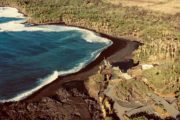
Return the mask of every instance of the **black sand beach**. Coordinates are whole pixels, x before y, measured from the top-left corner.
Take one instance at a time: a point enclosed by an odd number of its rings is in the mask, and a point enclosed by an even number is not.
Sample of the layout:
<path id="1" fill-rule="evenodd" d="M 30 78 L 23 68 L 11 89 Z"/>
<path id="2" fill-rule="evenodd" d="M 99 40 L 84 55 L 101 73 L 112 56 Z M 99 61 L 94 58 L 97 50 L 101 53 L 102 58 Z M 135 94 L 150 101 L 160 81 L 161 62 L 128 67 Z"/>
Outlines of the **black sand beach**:
<path id="1" fill-rule="evenodd" d="M 84 81 L 88 79 L 88 77 L 92 75 L 97 72 L 99 66 L 105 58 L 112 63 L 120 62 L 126 59 L 130 59 L 133 52 L 137 49 L 140 44 L 135 41 L 131 41 L 121 38 L 117 38 L 107 35 L 99 33 L 100 36 L 110 39 L 114 43 L 106 49 L 100 54 L 98 58 L 76 73 L 71 74 L 64 76 L 59 76 L 59 78 L 50 84 L 44 87 L 27 98 L 21 101 L 12 103 L 8 103 L 0 104 L 0 113 L 1 119 L 14 119 L 12 120 L 21 119 L 32 119 L 36 118 L 43 119 L 54 119 L 56 118 L 60 120 L 70 119 L 85 120 L 92 120 L 90 119 L 98 120 L 102 118 L 102 113 L 101 115 L 100 107 L 95 100 L 90 97 L 89 96 L 86 89 L 84 85 Z"/>
<path id="2" fill-rule="evenodd" d="M 99 65 L 104 61 L 102 60 L 106 59 L 112 63 L 114 63 L 122 61 L 126 58 L 130 58 L 130 57 L 134 50 L 136 50 L 140 44 L 141 43 L 139 43 L 135 41 L 129 41 L 125 39 L 121 38 L 117 38 L 107 35 L 100 33 L 100 36 L 110 39 L 113 43 L 111 46 L 106 49 L 100 54 L 98 58 L 89 64 L 78 72 L 64 76 L 61 76 L 56 80 L 50 84 L 44 87 L 43 88 L 27 98 L 25 101 L 28 100 L 36 100 L 46 96 L 50 96 L 54 94 L 59 88 L 62 84 L 73 81 L 82 81 L 89 79 L 87 78 L 97 72 Z"/>

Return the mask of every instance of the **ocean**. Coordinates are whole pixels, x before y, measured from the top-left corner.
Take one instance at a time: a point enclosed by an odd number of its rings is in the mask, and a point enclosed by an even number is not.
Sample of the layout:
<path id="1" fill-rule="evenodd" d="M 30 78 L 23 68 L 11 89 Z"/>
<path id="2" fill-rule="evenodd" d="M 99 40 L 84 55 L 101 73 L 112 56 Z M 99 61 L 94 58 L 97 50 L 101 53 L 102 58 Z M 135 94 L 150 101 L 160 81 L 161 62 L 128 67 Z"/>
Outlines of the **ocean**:
<path id="1" fill-rule="evenodd" d="M 43 25 L 35 26 L 27 24 L 22 24 L 27 20 L 22 14 L 18 13 L 17 9 L 8 7 L 1 7 L 0 10 L 0 102 L 9 102 L 22 100 L 32 94 L 46 85 L 49 84 L 58 78 L 58 76 L 61 76 L 76 72 L 78 71 L 97 58 L 102 51 L 112 44 L 110 40 L 101 37 L 95 33 L 87 30 L 74 27 L 63 26 L 55 25 Z"/>

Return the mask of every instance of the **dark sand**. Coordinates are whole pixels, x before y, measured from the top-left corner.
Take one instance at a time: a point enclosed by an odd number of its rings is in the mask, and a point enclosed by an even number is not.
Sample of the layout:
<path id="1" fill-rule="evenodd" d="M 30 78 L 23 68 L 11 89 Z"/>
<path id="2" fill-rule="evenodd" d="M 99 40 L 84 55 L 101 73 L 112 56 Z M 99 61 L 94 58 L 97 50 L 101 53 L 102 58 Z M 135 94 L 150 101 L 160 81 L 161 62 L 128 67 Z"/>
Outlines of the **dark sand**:
<path id="1" fill-rule="evenodd" d="M 132 55 L 132 52 L 137 49 L 140 44 L 139 42 L 133 41 L 129 41 L 125 39 L 121 38 L 117 38 L 104 34 L 100 33 L 100 36 L 107 38 L 111 40 L 112 40 L 113 44 L 101 53 L 99 57 L 95 60 L 82 69 L 78 72 L 65 76 L 61 76 L 56 80 L 50 84 L 44 87 L 43 88 L 27 98 L 25 101 L 27 100 L 28 101 L 41 99 L 42 97 L 51 96 L 55 94 L 55 93 L 64 83 L 74 81 L 82 81 L 89 79 L 87 78 L 97 72 L 99 66 L 105 58 L 106 59 L 112 63 L 114 63 L 122 61 L 126 58 Z"/>
<path id="2" fill-rule="evenodd" d="M 102 115 L 99 104 L 93 99 L 89 96 L 86 89 L 84 85 L 84 81 L 88 79 L 88 77 L 92 75 L 97 72 L 99 66 L 105 58 L 112 63 L 116 63 L 121 62 L 127 59 L 131 58 L 132 52 L 137 49 L 140 43 L 133 41 L 129 41 L 124 39 L 112 37 L 104 34 L 99 34 L 103 37 L 105 37 L 113 41 L 112 45 L 102 52 L 98 58 L 76 73 L 70 74 L 66 76 L 61 76 L 56 80 L 35 93 L 24 100 L 18 102 L 12 103 L 8 103 L 0 104 L 0 119 L 5 120 L 29 120 L 33 119 L 42 120 L 40 119 L 52 120 L 56 119 L 61 120 L 102 120 Z"/>
<path id="3" fill-rule="evenodd" d="M 56 92 L 53 96 L 49 97 L 43 97 L 40 99 L 36 101 L 23 101 L 19 102 L 11 103 L 0 104 L 0 120 L 101 120 L 102 116 L 100 109 L 100 108 L 97 102 L 88 96 L 87 91 L 85 91 L 85 87 L 82 81 L 73 81 L 75 82 L 71 82 L 63 84 Z"/>
<path id="4" fill-rule="evenodd" d="M 92 75 L 97 72 L 99 66 L 105 58 L 112 63 L 122 62 L 123 60 L 131 58 L 133 51 L 137 49 L 140 43 L 135 41 L 129 41 L 125 39 L 121 38 L 117 38 L 100 33 L 99 34 L 103 37 L 110 39 L 114 43 L 112 45 L 102 52 L 98 58 L 76 73 L 70 74 L 66 76 L 61 76 L 56 80 L 50 84 L 44 87 L 24 100 L 17 102 L 0 104 L 0 119 L 7 120 L 15 120 L 19 119 L 24 120 L 38 119 L 36 120 L 44 119 L 73 120 L 102 120 L 102 115 L 100 109 L 100 107 L 97 102 L 93 99 L 89 97 L 86 89 L 84 85 L 84 81 L 88 79 L 88 77 Z M 64 23 L 54 24 L 57 25 L 67 25 Z M 77 25 L 72 27 L 78 27 Z M 79 27 L 85 29 L 87 28 Z"/>

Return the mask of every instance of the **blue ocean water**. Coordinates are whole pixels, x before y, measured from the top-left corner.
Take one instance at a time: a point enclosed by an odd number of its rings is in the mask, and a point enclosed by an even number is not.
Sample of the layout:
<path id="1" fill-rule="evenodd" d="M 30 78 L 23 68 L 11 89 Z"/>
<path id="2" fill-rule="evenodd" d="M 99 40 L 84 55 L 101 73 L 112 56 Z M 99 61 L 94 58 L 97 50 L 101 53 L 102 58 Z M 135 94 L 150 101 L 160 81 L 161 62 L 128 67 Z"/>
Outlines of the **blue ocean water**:
<path id="1" fill-rule="evenodd" d="M 46 80 L 52 79 L 51 75 L 56 71 L 61 75 L 60 73 L 66 73 L 66 71 L 75 72 L 79 68 L 83 67 L 96 58 L 99 53 L 108 46 L 106 42 L 88 42 L 83 36 L 84 33 L 78 30 L 58 31 L 24 31 L 16 31 L 6 30 L 0 32 L 0 101 L 8 101 L 19 100 L 25 96 L 26 96 L 32 92 L 39 89 L 38 86 L 46 85 Z M 8 23 L 8 22 L 21 20 L 18 18 L 0 18 L 0 24 Z"/>

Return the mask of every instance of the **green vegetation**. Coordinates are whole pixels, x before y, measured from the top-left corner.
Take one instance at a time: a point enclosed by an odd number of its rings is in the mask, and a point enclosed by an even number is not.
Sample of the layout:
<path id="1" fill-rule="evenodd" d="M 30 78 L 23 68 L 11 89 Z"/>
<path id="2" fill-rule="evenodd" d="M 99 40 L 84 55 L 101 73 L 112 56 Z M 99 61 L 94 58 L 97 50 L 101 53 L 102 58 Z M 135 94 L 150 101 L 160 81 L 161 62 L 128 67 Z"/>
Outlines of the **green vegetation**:
<path id="1" fill-rule="evenodd" d="M 0 5 L 16 7 L 20 9 L 24 13 L 28 16 L 28 22 L 35 23 L 59 23 L 63 22 L 69 25 L 72 25 L 84 27 L 98 31 L 104 33 L 118 37 L 124 36 L 136 39 L 145 44 L 134 53 L 134 59 L 143 63 L 156 63 L 159 65 L 154 68 L 143 72 L 143 77 L 147 78 L 147 80 L 157 88 L 158 92 L 162 92 L 163 94 L 170 93 L 175 93 L 179 87 L 180 77 L 180 58 L 179 60 L 180 52 L 180 14 L 171 15 L 165 14 L 158 12 L 154 12 L 140 8 L 136 7 L 123 7 L 119 4 L 120 5 L 114 5 L 109 3 L 105 3 L 99 0 L 0 0 Z M 146 93 L 143 91 L 148 91 L 147 88 L 143 88 L 142 82 L 137 81 L 133 82 L 123 82 L 118 89 L 123 89 L 122 95 L 128 93 L 128 88 L 139 88 L 140 91 L 135 91 L 142 96 Z"/>
<path id="2" fill-rule="evenodd" d="M 94 29 L 98 31 L 112 35 L 121 37 L 122 36 L 131 36 L 138 39 L 141 39 L 145 44 L 137 53 L 136 58 L 141 60 L 146 61 L 153 56 L 156 56 L 155 60 L 160 59 L 166 59 L 166 57 L 170 57 L 174 58 L 175 56 L 179 55 L 179 41 L 180 37 L 179 26 L 180 17 L 179 14 L 175 15 L 169 15 L 157 13 L 145 10 L 135 7 L 123 7 L 120 5 L 113 5 L 104 3 L 100 1 L 94 0 L 34 0 L 6 0 L 8 1 L 1 0 L 0 3 L 1 5 L 5 5 L 14 6 L 19 8 L 29 16 L 29 22 L 37 23 L 62 22 L 69 24 L 86 27 L 89 28 Z"/>
<path id="3" fill-rule="evenodd" d="M 65 18 L 66 15 L 70 16 L 75 15 L 79 15 L 80 17 L 82 13 L 83 15 L 82 11 L 86 11 L 87 7 L 86 5 L 91 2 L 88 0 L 6 0 L 8 1 L 1 0 L 0 3 L 1 5 L 17 7 L 18 8 L 30 17 L 31 17 L 30 22 L 40 23 L 51 22 L 61 22 L 63 18 Z"/>
<path id="4" fill-rule="evenodd" d="M 165 94 L 171 93 L 175 93 L 175 92 L 179 87 L 180 89 L 180 70 L 179 61 L 171 61 L 167 62 L 166 60 L 166 63 L 161 65 L 148 70 L 146 70 L 143 72 L 143 76 L 148 79 L 149 82 L 154 85 L 154 87 L 159 91 L 157 92 L 167 93 Z"/>
<path id="5" fill-rule="evenodd" d="M 119 82 L 117 83 L 119 84 L 115 85 L 115 87 L 114 91 L 118 91 L 116 93 L 116 95 L 120 100 L 127 101 L 125 100 L 129 101 L 128 99 L 129 97 L 134 99 L 135 100 L 143 102 L 146 102 L 145 99 L 147 95 L 147 93 L 152 92 L 152 90 L 146 85 L 142 82 L 138 80 L 131 79 L 131 80 Z"/>
<path id="6" fill-rule="evenodd" d="M 30 17 L 28 22 L 39 23 L 64 22 L 68 24 L 86 27 L 92 29 L 105 33 L 119 37 L 124 36 L 130 36 L 135 38 L 140 39 L 146 44 L 139 49 L 136 55 L 136 59 L 140 59 L 141 61 L 165 59 L 171 57 L 169 58 L 174 58 L 179 55 L 179 51 L 180 43 L 179 44 L 180 37 L 180 33 L 179 24 L 180 18 L 179 14 L 175 15 L 169 15 L 158 13 L 153 12 L 145 10 L 135 7 L 123 7 L 120 5 L 115 5 L 104 3 L 100 1 L 96 0 L 9 0 L 3 1 L 5 0 L 0 0 L 0 4 L 3 5 L 13 6 L 17 7 L 24 12 Z"/>

